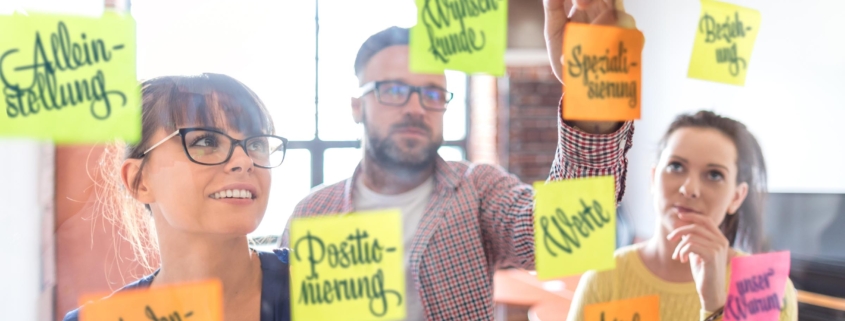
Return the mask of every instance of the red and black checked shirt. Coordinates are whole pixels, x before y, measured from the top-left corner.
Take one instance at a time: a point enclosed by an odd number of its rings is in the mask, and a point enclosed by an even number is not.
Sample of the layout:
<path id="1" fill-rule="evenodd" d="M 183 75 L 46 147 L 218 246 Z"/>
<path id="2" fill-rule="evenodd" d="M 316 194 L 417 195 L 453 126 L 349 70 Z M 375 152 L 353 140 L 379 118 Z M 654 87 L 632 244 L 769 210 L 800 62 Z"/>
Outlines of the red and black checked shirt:
<path id="1" fill-rule="evenodd" d="M 532 187 L 497 166 L 459 162 L 447 162 L 438 157 L 435 167 L 435 188 L 413 240 L 410 267 L 428 320 L 492 320 L 494 311 L 493 294 L 493 274 L 499 267 L 517 267 L 534 270 L 533 205 L 534 192 Z M 632 144 L 633 122 L 626 122 L 616 133 L 601 135 L 584 133 L 564 124 L 558 114 L 559 140 L 549 179 L 556 180 L 590 176 L 615 175 L 617 202 L 622 198 L 627 167 L 626 154 Z M 319 189 L 308 196 L 296 206 L 292 218 L 354 212 L 352 193 L 360 171 L 360 166 L 350 179 Z M 289 247 L 287 228 L 282 238 L 282 246 Z"/>

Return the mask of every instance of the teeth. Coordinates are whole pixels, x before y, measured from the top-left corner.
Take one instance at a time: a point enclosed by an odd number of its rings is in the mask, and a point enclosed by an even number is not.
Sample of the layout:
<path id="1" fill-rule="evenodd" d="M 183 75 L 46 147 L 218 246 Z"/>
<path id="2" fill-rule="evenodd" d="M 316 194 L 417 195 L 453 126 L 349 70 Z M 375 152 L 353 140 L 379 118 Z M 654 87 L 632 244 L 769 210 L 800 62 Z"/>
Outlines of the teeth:
<path id="1" fill-rule="evenodd" d="M 234 197 L 233 196 L 233 192 L 232 190 L 229 190 L 225 191 L 226 195 L 224 195 L 228 198 Z"/>
<path id="2" fill-rule="evenodd" d="M 233 198 L 252 199 L 252 192 L 245 190 L 228 190 L 217 192 L 211 195 L 212 198 L 216 199 L 229 198 Z"/>

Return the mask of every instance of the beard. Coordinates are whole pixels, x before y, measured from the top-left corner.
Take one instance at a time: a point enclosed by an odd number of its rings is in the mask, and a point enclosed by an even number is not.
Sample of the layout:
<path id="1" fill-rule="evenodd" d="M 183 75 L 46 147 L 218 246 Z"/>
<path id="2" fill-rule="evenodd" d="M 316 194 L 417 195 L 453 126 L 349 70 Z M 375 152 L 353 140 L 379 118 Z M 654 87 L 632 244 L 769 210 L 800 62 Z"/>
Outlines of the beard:
<path id="1" fill-rule="evenodd" d="M 428 143 L 413 139 L 397 139 L 391 136 L 391 132 L 398 129 L 409 127 L 413 127 L 422 130 L 431 135 L 431 129 L 421 120 L 414 119 L 410 117 L 405 117 L 404 121 L 398 124 L 392 125 L 387 135 L 382 137 L 367 128 L 367 123 L 365 119 L 364 124 L 367 135 L 366 154 L 381 166 L 388 169 L 409 171 L 414 172 L 421 171 L 432 165 L 435 159 L 438 154 L 438 150 L 442 143 L 442 138 L 438 139 L 432 139 Z"/>

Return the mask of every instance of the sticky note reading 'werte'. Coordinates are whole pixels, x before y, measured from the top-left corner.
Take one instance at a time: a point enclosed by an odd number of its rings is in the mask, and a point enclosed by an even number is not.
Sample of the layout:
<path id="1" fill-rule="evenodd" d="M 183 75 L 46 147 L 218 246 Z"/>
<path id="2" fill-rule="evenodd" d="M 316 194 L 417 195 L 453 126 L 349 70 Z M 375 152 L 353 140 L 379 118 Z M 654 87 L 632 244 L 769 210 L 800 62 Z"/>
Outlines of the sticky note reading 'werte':
<path id="1" fill-rule="evenodd" d="M 601 176 L 560 181 L 535 183 L 534 239 L 535 243 L 535 262 L 538 279 L 550 279 L 577 274 L 590 270 L 607 270 L 615 267 L 614 253 L 616 240 L 616 225 L 615 182 L 613 176 Z"/>
<path id="2" fill-rule="evenodd" d="M 735 257 L 731 260 L 731 272 L 728 296 L 724 309 L 724 321 L 777 321 L 784 306 L 784 294 L 790 267 L 790 251 L 779 252 Z"/>
<path id="3" fill-rule="evenodd" d="M 753 47 L 760 27 L 761 19 L 760 13 L 755 10 L 713 0 L 701 0 L 702 10 L 698 22 L 693 50 L 688 72 L 688 77 L 736 85 L 744 85 Z"/>
<path id="4" fill-rule="evenodd" d="M 104 320 L 127 321 L 174 320 L 189 321 L 193 320 L 214 321 L 222 321 L 222 287 L 219 281 L 212 280 L 198 283 L 188 283 L 180 285 L 170 285 L 148 289 L 130 290 L 119 292 L 105 299 L 100 300 L 104 295 L 87 296 L 82 298 L 80 305 L 90 301 L 95 301 L 80 308 L 80 321 L 100 321 Z"/>
<path id="5" fill-rule="evenodd" d="M 406 314 L 405 278 L 403 260 L 402 226 L 400 211 L 389 211 L 366 212 L 297 219 L 292 221 L 290 230 L 291 260 L 291 297 L 293 320 L 362 320 L 403 320 Z"/>
<path id="6" fill-rule="evenodd" d="M 644 43 L 644 36 L 639 30 L 607 26 L 573 23 L 568 23 L 564 32 L 562 63 L 564 88 L 563 119 L 570 120 L 620 121 L 639 119 L 640 115 L 641 77 L 641 56 Z"/>
<path id="7" fill-rule="evenodd" d="M 659 306 L 659 296 L 655 295 L 636 298 L 589 305 L 585 306 L 584 311 L 584 321 L 660 321 Z"/>
<path id="8" fill-rule="evenodd" d="M 133 143 L 139 139 L 141 131 L 140 87 L 136 75 L 136 56 L 135 23 L 131 16 L 108 11 L 100 18 L 95 18 L 40 14 L 0 16 L 0 30 L 5 30 L 0 40 L 0 84 L 3 102 L 0 111 L 0 136 L 25 137 L 53 140 L 58 143 L 90 143 L 111 141 L 117 138 Z"/>
<path id="9" fill-rule="evenodd" d="M 482 0 L 462 2 L 439 0 L 416 0 L 418 12 L 418 23 L 410 30 L 409 69 L 415 73 L 443 73 L 445 69 L 474 73 L 485 73 L 498 76 L 505 75 L 504 55 L 507 44 L 507 20 L 508 0 Z"/>

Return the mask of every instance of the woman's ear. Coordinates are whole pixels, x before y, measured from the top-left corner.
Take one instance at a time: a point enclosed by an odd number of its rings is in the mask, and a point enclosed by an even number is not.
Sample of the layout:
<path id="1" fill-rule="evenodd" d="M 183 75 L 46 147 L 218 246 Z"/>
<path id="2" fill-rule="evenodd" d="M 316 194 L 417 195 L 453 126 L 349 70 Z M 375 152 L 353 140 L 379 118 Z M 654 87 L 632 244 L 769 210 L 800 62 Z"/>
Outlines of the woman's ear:
<path id="1" fill-rule="evenodd" d="M 737 187 L 730 204 L 729 205 L 727 213 L 731 215 L 735 214 L 738 210 L 747 196 L 749 187 L 747 183 L 743 182 L 737 186 Z"/>
<path id="2" fill-rule="evenodd" d="M 149 187 L 147 186 L 141 171 L 144 159 L 127 159 L 121 166 L 120 176 L 125 189 L 137 200 L 145 204 L 148 204 L 156 202 Z M 136 190 L 134 186 L 137 177 L 140 180 Z"/>
<path id="3" fill-rule="evenodd" d="M 352 97 L 351 99 L 352 115 L 354 120 L 356 124 L 360 124 L 363 120 L 363 103 L 361 99 L 362 98 L 358 98 Z"/>

